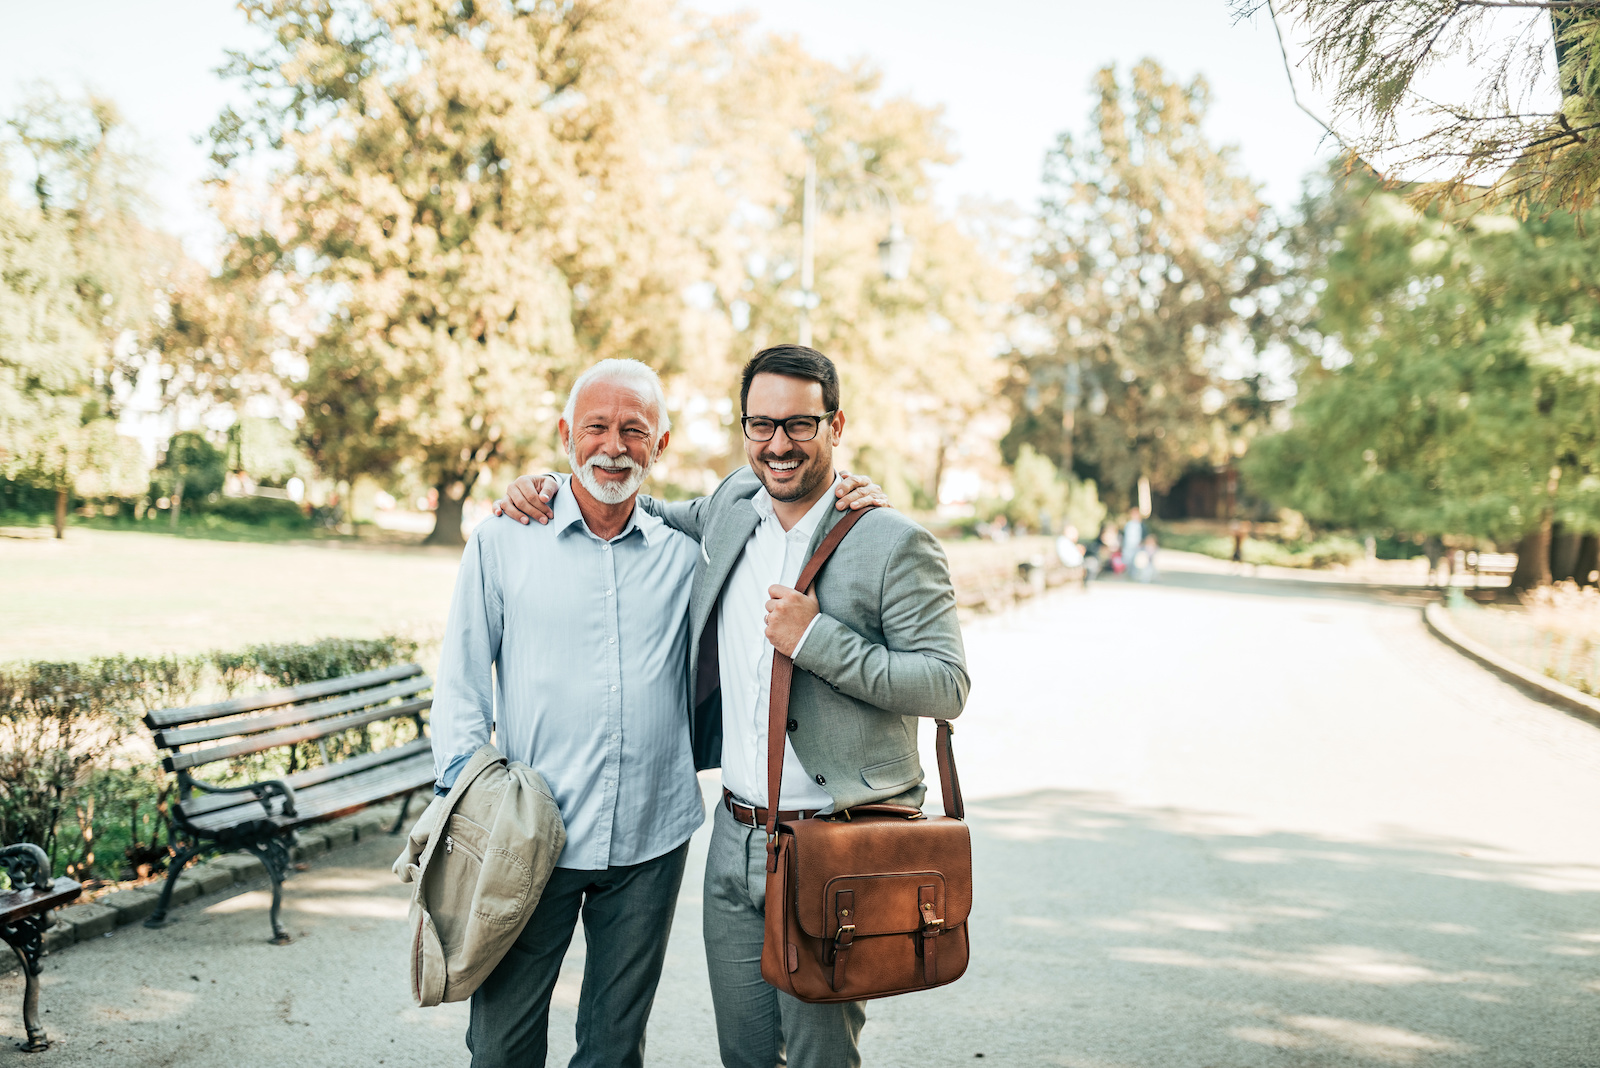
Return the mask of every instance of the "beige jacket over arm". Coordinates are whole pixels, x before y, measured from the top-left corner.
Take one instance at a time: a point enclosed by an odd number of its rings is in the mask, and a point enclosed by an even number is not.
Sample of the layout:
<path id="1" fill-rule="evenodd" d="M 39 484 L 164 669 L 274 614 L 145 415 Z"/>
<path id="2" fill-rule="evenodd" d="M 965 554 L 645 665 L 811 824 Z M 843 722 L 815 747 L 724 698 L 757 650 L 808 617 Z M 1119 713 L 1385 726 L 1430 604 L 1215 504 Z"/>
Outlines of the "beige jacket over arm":
<path id="1" fill-rule="evenodd" d="M 435 798 L 411 831 L 406 847 L 393 868 L 402 881 L 415 883 L 408 920 L 412 931 L 410 970 L 414 997 L 421 1007 L 468 999 L 495 967 L 528 923 L 564 845 L 566 834 L 553 794 L 537 771 L 519 762 L 510 762 L 493 747 L 485 744 L 476 752 L 447 795 Z"/>

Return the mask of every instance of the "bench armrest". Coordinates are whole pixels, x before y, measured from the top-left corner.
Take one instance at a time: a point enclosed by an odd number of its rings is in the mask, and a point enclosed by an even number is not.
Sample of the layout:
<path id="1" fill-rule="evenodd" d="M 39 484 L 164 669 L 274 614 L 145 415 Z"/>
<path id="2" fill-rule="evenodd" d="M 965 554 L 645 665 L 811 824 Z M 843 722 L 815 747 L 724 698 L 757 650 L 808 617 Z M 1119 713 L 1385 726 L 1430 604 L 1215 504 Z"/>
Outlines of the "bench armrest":
<path id="1" fill-rule="evenodd" d="M 38 890 L 49 891 L 53 884 L 50 858 L 41 848 L 30 843 L 20 843 L 0 848 L 0 869 L 6 872 L 13 890 L 20 890 L 27 884 Z"/>
<path id="2" fill-rule="evenodd" d="M 266 780 L 241 786 L 227 787 L 207 783 L 189 775 L 188 785 L 203 792 L 210 793 L 234 793 L 251 792 L 271 816 L 269 801 L 272 796 L 280 796 L 284 798 L 283 815 L 292 817 L 297 815 L 295 808 L 294 791 L 288 783 L 282 780 Z"/>

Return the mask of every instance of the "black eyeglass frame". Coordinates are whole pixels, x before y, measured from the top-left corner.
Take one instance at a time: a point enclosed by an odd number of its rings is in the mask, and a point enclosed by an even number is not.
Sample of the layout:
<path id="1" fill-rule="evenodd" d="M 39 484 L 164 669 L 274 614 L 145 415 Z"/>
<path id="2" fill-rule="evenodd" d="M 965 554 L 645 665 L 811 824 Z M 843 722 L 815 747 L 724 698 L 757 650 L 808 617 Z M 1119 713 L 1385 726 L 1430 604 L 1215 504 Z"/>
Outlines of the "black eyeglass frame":
<path id="1" fill-rule="evenodd" d="M 831 409 L 819 415 L 797 415 L 779 419 L 773 419 L 769 417 L 759 417 L 742 416 L 740 422 L 745 437 L 752 441 L 763 442 L 772 440 L 776 435 L 777 430 L 780 426 L 790 441 L 801 443 L 814 440 L 824 424 L 829 421 L 840 409 Z M 809 437 L 800 438 L 791 433 L 789 424 L 796 420 L 816 420 L 817 427 Z M 764 438 L 758 438 L 751 434 L 749 424 L 754 418 L 773 423 L 773 433 Z"/>

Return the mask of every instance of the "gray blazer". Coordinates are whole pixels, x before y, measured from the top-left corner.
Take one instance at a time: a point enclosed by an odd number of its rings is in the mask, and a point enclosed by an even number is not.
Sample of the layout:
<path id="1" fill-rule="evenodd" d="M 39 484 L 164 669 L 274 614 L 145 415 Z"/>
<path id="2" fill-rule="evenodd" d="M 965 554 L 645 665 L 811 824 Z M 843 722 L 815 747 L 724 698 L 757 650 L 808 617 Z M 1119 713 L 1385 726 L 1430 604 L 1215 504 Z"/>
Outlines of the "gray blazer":
<path id="1" fill-rule="evenodd" d="M 842 541 L 814 585 L 822 614 L 799 652 L 790 696 L 790 739 L 803 766 L 833 798 L 835 810 L 878 801 L 920 805 L 926 790 L 917 744 L 917 717 L 955 718 L 962 710 L 970 687 L 948 565 L 938 540 L 897 510 L 872 508 Z M 731 474 L 710 496 L 684 502 L 663 502 L 640 496 L 643 508 L 702 543 L 702 566 L 697 570 L 690 601 L 691 729 L 697 768 L 718 767 L 721 751 L 721 704 L 716 642 L 705 634 L 724 586 L 759 519 L 750 501 L 761 485 L 747 466 Z M 810 553 L 844 513 L 829 509 L 812 537 Z"/>

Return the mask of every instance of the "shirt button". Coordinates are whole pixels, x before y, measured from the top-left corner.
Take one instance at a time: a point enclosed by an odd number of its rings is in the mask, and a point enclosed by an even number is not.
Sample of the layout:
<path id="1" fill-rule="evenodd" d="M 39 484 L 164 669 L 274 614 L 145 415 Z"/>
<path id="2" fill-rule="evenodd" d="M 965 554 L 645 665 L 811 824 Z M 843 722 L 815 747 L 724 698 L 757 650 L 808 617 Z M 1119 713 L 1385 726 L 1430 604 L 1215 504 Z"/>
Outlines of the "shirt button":
<path id="1" fill-rule="evenodd" d="M 615 644 L 616 640 L 615 636 L 608 639 L 608 644 Z"/>
<path id="2" fill-rule="evenodd" d="M 614 692 L 618 690 L 618 686 L 617 685 L 613 685 L 609 688 Z"/>
<path id="3" fill-rule="evenodd" d="M 795 719 L 792 718 L 787 721 L 787 731 L 793 732 L 797 730 L 798 724 Z"/>
<path id="4" fill-rule="evenodd" d="M 815 781 L 820 785 L 825 785 L 826 781 L 825 777 L 821 774 L 817 774 L 815 777 Z"/>
<path id="5" fill-rule="evenodd" d="M 611 547 L 609 544 L 603 544 L 602 547 L 603 551 L 609 551 Z"/>
<path id="6" fill-rule="evenodd" d="M 608 597 L 613 595 L 614 591 L 611 589 L 607 589 L 605 592 Z"/>

